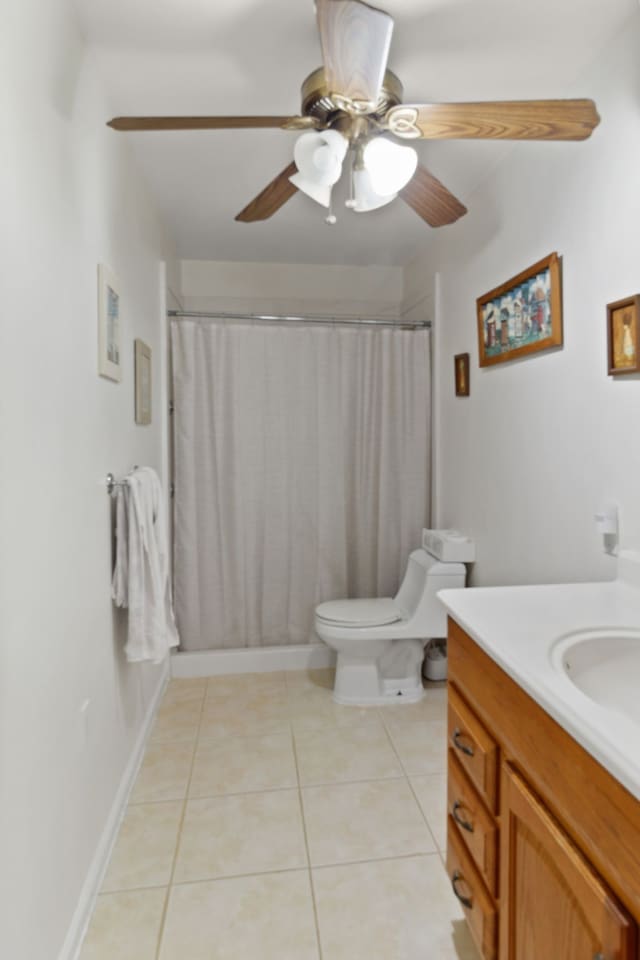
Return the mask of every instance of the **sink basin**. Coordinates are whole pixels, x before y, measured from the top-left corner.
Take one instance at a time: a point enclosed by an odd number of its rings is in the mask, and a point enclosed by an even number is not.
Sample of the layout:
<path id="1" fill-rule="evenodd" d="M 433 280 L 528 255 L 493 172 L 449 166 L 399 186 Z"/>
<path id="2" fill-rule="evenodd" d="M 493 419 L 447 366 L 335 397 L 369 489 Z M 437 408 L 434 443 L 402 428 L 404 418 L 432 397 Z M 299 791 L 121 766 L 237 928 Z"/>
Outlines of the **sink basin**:
<path id="1" fill-rule="evenodd" d="M 555 643 L 551 651 L 551 661 L 556 670 L 562 672 L 575 687 L 600 706 L 620 713 L 640 726 L 640 630 L 636 628 L 616 628 L 582 631 L 567 635 Z"/>

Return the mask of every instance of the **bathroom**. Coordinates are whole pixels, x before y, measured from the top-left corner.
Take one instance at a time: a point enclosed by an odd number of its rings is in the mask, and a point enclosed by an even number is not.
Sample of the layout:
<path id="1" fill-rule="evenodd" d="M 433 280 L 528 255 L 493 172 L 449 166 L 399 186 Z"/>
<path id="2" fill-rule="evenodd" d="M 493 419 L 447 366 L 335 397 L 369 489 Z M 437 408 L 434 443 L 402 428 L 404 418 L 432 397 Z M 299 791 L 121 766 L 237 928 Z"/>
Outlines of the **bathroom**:
<path id="1" fill-rule="evenodd" d="M 161 876 L 103 888 L 109 860 L 169 673 L 169 664 L 129 664 L 124 653 L 128 618 L 111 602 L 115 505 L 105 492 L 105 476 L 125 477 L 134 465 L 154 467 L 167 493 L 174 468 L 168 311 L 385 318 L 431 327 L 401 334 L 429 340 L 430 363 L 424 371 L 431 406 L 423 415 L 429 455 L 427 502 L 396 559 L 392 597 L 424 527 L 458 529 L 473 539 L 477 561 L 467 569 L 470 587 L 610 582 L 619 574 L 616 551 L 640 547 L 638 375 L 610 376 L 607 358 L 607 305 L 640 292 L 640 269 L 633 232 L 640 212 L 639 11 L 636 1 L 544 3 L 515 12 L 506 0 L 487 0 L 475 14 L 463 1 L 385 4 L 396 21 L 391 66 L 401 74 L 409 97 L 448 101 L 558 97 L 593 97 L 602 121 L 589 139 L 578 143 L 440 141 L 419 145 L 420 159 L 469 209 L 458 223 L 432 230 L 401 201 L 361 217 L 338 208 L 335 227 L 323 223 L 326 210 L 299 196 L 264 224 L 235 224 L 232 217 L 290 160 L 298 131 L 223 131 L 213 134 L 163 132 L 150 141 L 105 127 L 116 114 L 270 114 L 298 110 L 300 82 L 320 61 L 311 4 L 277 3 L 272 18 L 256 3 L 101 3 L 25 0 L 0 16 L 3 119 L 2 210 L 2 434 L 1 711 L 2 880 L 0 953 L 18 960 L 90 960 L 98 957 L 229 957 L 439 957 L 476 960 L 477 954 L 445 870 L 446 690 L 428 684 L 417 721 L 410 705 L 376 708 L 377 722 L 348 719 L 353 758 L 383 765 L 346 781 L 398 795 L 371 852 L 339 850 L 311 865 L 303 834 L 289 866 L 245 869 L 170 885 L 184 796 L 129 804 L 165 813 Z M 236 685 L 238 703 L 252 697 L 273 750 L 284 734 L 276 721 L 285 699 L 310 718 L 304 737 L 336 727 L 326 649 L 317 643 L 318 662 L 279 662 L 275 671 L 254 646 L 256 668 L 247 675 L 230 654 L 211 681 L 172 662 L 174 698 L 209 705 L 212 724 Z M 479 367 L 476 300 L 553 252 L 562 258 L 563 346 L 491 366 Z M 237 942 L 225 941 L 226 913 L 216 915 L 216 933 L 203 948 L 165 940 L 167 890 L 240 883 L 239 877 L 282 878 L 291 938 L 271 949 L 248 920 Z M 121 382 L 97 375 L 97 264 L 109 264 L 123 292 Z M 151 347 L 152 417 L 148 426 L 134 420 L 134 338 Z M 320 775 L 299 790 L 299 769 L 288 767 L 274 793 L 337 790 Z M 454 394 L 454 356 L 469 353 L 469 397 Z M 593 517 L 609 505 L 617 507 L 616 543 L 605 540 Z M 292 63 L 260 45 L 260 36 L 277 36 L 281 24 Z M 170 722 L 168 744 L 189 742 L 189 709 L 183 708 L 186 736 Z M 100 930 L 89 926 L 98 903 L 114 907 Z M 411 807 L 406 848 L 394 827 Z M 392 901 L 386 876 L 410 893 Z M 331 900 L 339 877 L 346 877 L 343 901 Z M 337 817 L 326 828 L 326 844 L 339 837 Z M 215 87 L 225 70 L 233 78 L 222 94 Z M 360 810 L 390 809 L 369 798 Z M 312 876 L 325 873 L 324 899 Z M 352 328 L 336 324 L 321 329 L 328 335 Z M 272 86 L 254 80 L 268 70 Z M 271 790 L 248 786 L 246 797 Z"/>

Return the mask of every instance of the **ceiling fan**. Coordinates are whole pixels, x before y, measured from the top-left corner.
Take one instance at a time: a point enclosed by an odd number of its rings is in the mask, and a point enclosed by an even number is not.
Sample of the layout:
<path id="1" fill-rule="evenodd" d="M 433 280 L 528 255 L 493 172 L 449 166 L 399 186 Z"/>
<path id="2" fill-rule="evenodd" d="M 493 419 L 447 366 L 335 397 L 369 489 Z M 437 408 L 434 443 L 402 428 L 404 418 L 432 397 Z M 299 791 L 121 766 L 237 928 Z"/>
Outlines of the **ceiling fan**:
<path id="1" fill-rule="evenodd" d="M 316 0 L 316 12 L 324 66 L 312 72 L 302 84 L 300 116 L 216 116 L 116 117 L 107 124 L 118 131 L 272 128 L 304 131 L 296 143 L 293 161 L 234 218 L 248 223 L 268 219 L 300 189 L 331 209 L 331 189 L 341 176 L 347 152 L 352 155 L 350 193 L 346 205 L 359 213 L 375 209 L 399 196 L 433 228 L 453 223 L 468 211 L 444 185 L 418 163 L 416 151 L 393 140 L 442 139 L 586 140 L 600 121 L 594 102 L 589 99 L 403 104 L 403 87 L 398 77 L 386 68 L 394 23 L 392 16 L 359 0 Z M 336 222 L 329 208 L 328 222 Z"/>

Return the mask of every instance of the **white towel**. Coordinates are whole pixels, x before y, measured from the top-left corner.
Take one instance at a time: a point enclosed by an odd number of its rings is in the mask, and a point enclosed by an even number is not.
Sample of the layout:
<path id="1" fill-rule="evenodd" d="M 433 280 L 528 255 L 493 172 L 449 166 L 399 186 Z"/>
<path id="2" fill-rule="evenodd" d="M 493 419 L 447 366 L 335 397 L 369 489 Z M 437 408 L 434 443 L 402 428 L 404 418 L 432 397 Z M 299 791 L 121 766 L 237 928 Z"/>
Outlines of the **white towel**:
<path id="1" fill-rule="evenodd" d="M 116 565 L 112 586 L 112 596 L 117 605 L 128 607 L 128 637 L 125 651 L 128 660 L 134 662 L 149 660 L 159 664 L 171 649 L 179 643 L 170 596 L 168 552 L 165 515 L 161 485 L 156 473 L 151 468 L 143 467 L 128 475 L 126 484 L 118 488 L 117 501 L 117 538 Z"/>
<path id="2" fill-rule="evenodd" d="M 128 607 L 128 578 L 129 574 L 128 555 L 128 539 L 129 489 L 126 482 L 117 485 L 115 489 L 116 509 L 116 560 L 112 583 L 112 597 L 118 607 Z"/>

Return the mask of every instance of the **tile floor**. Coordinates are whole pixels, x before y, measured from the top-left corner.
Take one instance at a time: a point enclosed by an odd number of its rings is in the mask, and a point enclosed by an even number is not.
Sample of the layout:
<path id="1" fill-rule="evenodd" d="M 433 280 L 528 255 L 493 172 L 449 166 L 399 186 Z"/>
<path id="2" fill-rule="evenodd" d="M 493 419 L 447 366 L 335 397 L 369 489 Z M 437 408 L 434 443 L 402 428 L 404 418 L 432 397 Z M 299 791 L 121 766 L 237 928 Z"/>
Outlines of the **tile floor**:
<path id="1" fill-rule="evenodd" d="M 443 866 L 446 826 L 446 688 L 429 684 L 425 700 L 417 705 L 362 709 L 339 707 L 331 701 L 332 673 L 318 672 L 247 675 L 171 682 L 161 705 L 79 960 L 478 960 Z"/>

